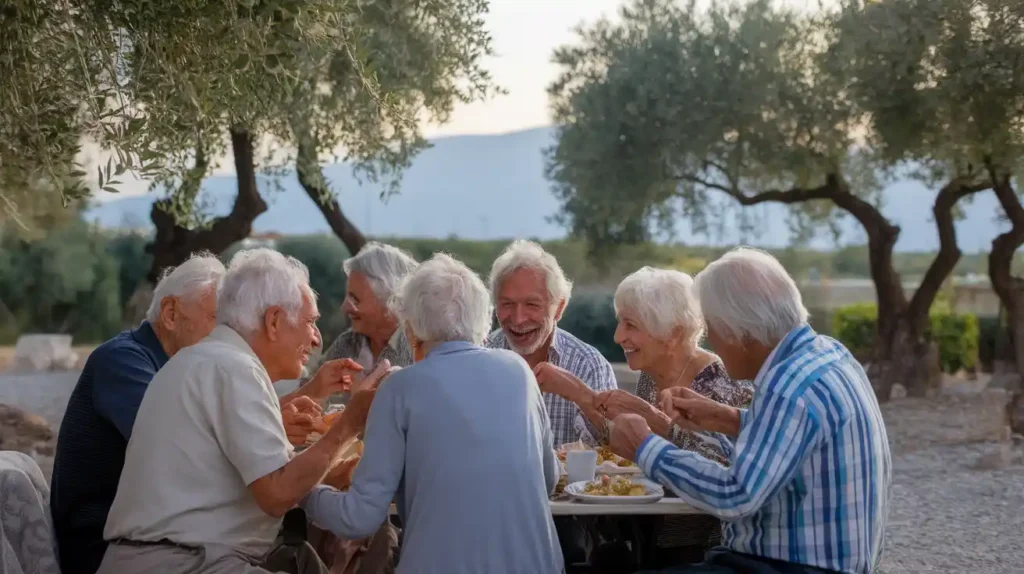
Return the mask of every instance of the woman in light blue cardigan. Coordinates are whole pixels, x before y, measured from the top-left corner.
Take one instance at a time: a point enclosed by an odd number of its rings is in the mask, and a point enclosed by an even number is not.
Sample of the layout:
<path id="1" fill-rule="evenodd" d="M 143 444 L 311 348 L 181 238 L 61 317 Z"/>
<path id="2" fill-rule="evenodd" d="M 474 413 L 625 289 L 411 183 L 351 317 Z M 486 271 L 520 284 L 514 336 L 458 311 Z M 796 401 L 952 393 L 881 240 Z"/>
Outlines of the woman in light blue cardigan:
<path id="1" fill-rule="evenodd" d="M 549 422 L 539 388 L 526 362 L 514 352 L 482 348 L 493 312 L 489 294 L 481 280 L 463 264 L 441 253 L 420 266 L 404 280 L 391 306 L 401 320 L 417 362 L 391 375 L 378 389 L 366 427 L 364 452 L 347 493 L 324 486 L 313 491 L 302 504 L 310 520 L 339 536 L 356 540 L 374 533 L 387 517 L 390 503 L 395 502 L 404 525 L 401 559 L 396 572 L 452 574 L 561 573 L 564 566 L 549 507 L 549 496 L 559 478 Z"/>

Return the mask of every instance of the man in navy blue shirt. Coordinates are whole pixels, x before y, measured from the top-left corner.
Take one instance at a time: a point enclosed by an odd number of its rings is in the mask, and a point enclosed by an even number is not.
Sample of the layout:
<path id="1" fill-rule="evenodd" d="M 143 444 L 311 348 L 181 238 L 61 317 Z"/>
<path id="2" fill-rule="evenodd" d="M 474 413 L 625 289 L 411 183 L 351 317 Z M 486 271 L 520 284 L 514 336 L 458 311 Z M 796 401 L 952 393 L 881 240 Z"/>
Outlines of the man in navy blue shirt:
<path id="1" fill-rule="evenodd" d="M 71 396 L 60 428 L 51 483 L 51 507 L 59 550 L 60 566 L 63 574 L 96 574 L 108 544 L 103 539 L 103 529 L 117 490 L 129 438 L 146 389 L 156 373 L 177 351 L 206 337 L 216 325 L 216 297 L 225 268 L 217 258 L 208 254 L 196 254 L 180 266 L 166 271 L 157 285 L 145 321 L 136 329 L 123 332 L 98 347 L 89 357 Z M 282 415 L 290 435 L 313 429 L 309 410 L 319 408 L 313 403 L 340 389 L 342 372 L 335 361 L 324 364 L 311 381 L 294 393 L 281 397 Z"/>

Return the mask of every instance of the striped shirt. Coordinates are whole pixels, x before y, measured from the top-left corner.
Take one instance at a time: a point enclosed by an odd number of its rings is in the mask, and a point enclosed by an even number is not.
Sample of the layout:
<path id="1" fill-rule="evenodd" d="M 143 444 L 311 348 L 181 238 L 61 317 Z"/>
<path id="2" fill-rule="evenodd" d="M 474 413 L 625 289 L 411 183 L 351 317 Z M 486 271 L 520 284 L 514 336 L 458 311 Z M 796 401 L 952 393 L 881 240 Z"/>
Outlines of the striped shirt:
<path id="1" fill-rule="evenodd" d="M 755 380 L 756 394 L 749 410 L 741 410 L 740 434 L 735 441 L 716 435 L 733 464 L 728 468 L 652 435 L 638 448 L 637 461 L 645 473 L 671 488 L 683 500 L 726 521 L 722 543 L 732 551 L 852 574 L 871 573 L 880 561 L 891 479 L 891 458 L 884 424 L 873 391 L 861 366 L 842 345 L 805 325 L 790 332 L 769 356 Z"/>
<path id="2" fill-rule="evenodd" d="M 548 361 L 552 364 L 566 370 L 580 379 L 593 390 L 599 393 L 618 388 L 614 373 L 610 364 L 597 349 L 565 331 L 556 327 L 549 350 Z M 599 431 L 582 414 L 581 410 L 572 402 L 562 397 L 549 393 L 542 393 L 545 403 L 554 437 L 555 448 L 563 444 L 580 440 L 581 434 L 576 428 L 587 428 L 591 436 L 599 436 Z M 487 347 L 497 349 L 509 349 L 504 332 L 499 328 L 488 337 Z"/>

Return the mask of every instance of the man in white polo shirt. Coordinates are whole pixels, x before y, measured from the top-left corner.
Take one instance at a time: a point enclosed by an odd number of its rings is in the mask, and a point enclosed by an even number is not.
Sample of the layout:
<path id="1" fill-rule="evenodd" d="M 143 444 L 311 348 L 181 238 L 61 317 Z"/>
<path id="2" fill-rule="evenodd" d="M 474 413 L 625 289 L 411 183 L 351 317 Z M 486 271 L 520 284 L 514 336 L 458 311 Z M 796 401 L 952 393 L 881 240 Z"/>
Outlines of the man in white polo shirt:
<path id="1" fill-rule="evenodd" d="M 272 386 L 273 381 L 297 378 L 313 347 L 321 345 L 315 296 L 308 284 L 308 271 L 300 262 L 265 248 L 237 253 L 229 268 L 218 298 L 217 327 L 205 340 L 176 354 L 154 377 L 142 402 L 128 447 L 120 484 L 103 533 L 110 544 L 99 572 L 104 574 L 266 572 L 261 566 L 276 542 L 284 515 L 319 482 L 350 469 L 339 461 L 344 445 L 362 430 L 374 391 L 355 392 L 340 420 L 315 444 L 297 456 L 285 434 L 278 400 Z M 315 555 L 302 557 L 312 563 L 304 572 L 324 572 Z M 353 374 L 362 370 L 353 361 L 349 368 Z"/>

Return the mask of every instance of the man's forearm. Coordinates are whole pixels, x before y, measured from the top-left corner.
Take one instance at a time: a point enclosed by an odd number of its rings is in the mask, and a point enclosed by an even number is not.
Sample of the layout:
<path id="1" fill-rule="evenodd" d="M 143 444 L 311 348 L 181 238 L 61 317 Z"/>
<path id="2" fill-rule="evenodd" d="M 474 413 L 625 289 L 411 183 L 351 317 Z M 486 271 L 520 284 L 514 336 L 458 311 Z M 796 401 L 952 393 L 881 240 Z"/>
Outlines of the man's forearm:
<path id="1" fill-rule="evenodd" d="M 346 424 L 341 428 L 328 433 L 306 450 L 294 457 L 290 462 L 270 476 L 276 501 L 283 513 L 297 504 L 315 486 L 321 483 L 336 464 L 344 446 L 358 434 L 358 429 Z"/>

